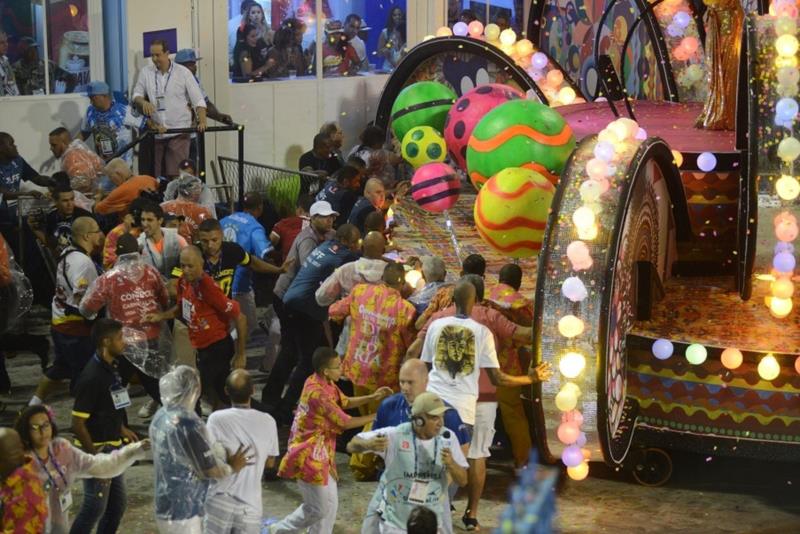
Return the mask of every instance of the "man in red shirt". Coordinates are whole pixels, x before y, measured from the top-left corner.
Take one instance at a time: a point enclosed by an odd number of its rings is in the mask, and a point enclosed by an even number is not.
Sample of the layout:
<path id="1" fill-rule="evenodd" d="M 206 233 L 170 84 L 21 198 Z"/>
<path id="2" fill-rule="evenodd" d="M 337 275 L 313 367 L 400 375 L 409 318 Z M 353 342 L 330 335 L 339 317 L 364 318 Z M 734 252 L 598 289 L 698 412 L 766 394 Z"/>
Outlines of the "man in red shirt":
<path id="1" fill-rule="evenodd" d="M 315 201 L 312 196 L 302 194 L 298 200 L 295 215 L 284 218 L 274 225 L 269 235 L 270 240 L 276 248 L 279 248 L 281 255 L 280 261 L 282 262 L 288 257 L 289 251 L 296 237 L 302 229 L 308 225 L 310 221 L 309 212 L 311 204 Z"/>
<path id="2" fill-rule="evenodd" d="M 176 306 L 166 312 L 150 314 L 144 319 L 149 322 L 157 322 L 178 317 L 188 325 L 190 343 L 197 351 L 197 368 L 200 373 L 203 393 L 207 395 L 215 408 L 229 404 L 229 399 L 224 390 L 226 379 L 232 368 L 244 368 L 247 328 L 246 318 L 240 311 L 238 303 L 234 300 L 228 299 L 216 283 L 203 269 L 204 263 L 201 251 L 196 246 L 188 246 L 180 252 L 180 265 L 182 273 L 178 281 Z M 228 332 L 228 323 L 235 320 L 237 341 L 235 349 L 233 339 Z"/>

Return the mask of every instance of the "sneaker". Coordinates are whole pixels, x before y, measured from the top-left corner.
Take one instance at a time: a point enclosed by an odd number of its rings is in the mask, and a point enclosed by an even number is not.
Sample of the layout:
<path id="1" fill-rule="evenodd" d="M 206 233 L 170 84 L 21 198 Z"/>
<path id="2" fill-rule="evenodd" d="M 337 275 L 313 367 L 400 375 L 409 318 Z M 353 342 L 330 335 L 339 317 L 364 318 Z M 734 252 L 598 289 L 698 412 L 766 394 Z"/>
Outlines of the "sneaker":
<path id="1" fill-rule="evenodd" d="M 462 521 L 466 531 L 480 531 L 480 525 L 477 518 L 472 518 L 467 516 L 468 511 L 466 511 L 462 518 Z"/>
<path id="2" fill-rule="evenodd" d="M 157 410 L 159 406 L 157 402 L 151 399 L 141 407 L 138 412 L 138 416 L 143 419 L 149 419 L 154 415 Z"/>

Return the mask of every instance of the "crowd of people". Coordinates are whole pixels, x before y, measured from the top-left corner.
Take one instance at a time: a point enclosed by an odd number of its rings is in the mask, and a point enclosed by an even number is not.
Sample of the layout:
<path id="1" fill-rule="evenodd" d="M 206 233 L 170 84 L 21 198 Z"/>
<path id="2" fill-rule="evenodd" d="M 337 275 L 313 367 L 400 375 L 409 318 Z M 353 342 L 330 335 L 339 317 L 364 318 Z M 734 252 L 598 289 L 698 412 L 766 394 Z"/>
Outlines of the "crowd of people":
<path id="1" fill-rule="evenodd" d="M 289 17 L 274 25 L 268 23 L 264 8 L 254 0 L 242 0 L 240 7 L 240 14 L 229 21 L 229 61 L 232 80 L 242 82 L 310 75 L 316 72 L 316 45 L 313 41 L 304 48 L 304 37 L 308 29 L 307 23 L 301 18 Z M 370 30 L 360 15 L 351 12 L 342 20 L 330 17 L 325 21 L 322 48 L 322 64 L 324 76 L 346 76 L 377 69 L 388 71 L 394 69 L 404 55 L 407 42 L 405 13 L 398 6 L 390 10 L 386 24 L 379 36 L 376 50 L 371 58 L 365 42 L 366 32 Z"/>
<path id="2" fill-rule="evenodd" d="M 115 102 L 105 82 L 90 83 L 90 106 L 77 137 L 61 126 L 49 133 L 49 145 L 62 170 L 43 177 L 20 156 L 10 133 L 0 132 L 0 294 L 11 307 L 6 289 L 28 276 L 36 300 L 50 307 L 50 337 L 22 334 L 13 327 L 14 313 L 0 313 L 0 390 L 7 395 L 12 388 L 2 350 L 21 350 L 38 354 L 44 374 L 13 428 L 0 428 L 0 527 L 3 532 L 117 532 L 127 505 L 124 470 L 149 455 L 153 457 L 155 522 L 161 532 L 261 532 L 263 514 L 261 484 L 265 469 L 277 469 L 277 476 L 297 482 L 302 501 L 294 512 L 269 526 L 271 532 L 333 532 L 338 506 L 336 451 L 350 453 L 349 466 L 358 481 L 378 481 L 361 532 L 452 532 L 451 503 L 459 486 L 466 486 L 467 503 L 460 520 L 467 530 L 479 530 L 478 512 L 499 409 L 517 468 L 526 464 L 531 443 L 520 388 L 550 378 L 550 368 L 530 363 L 532 302 L 520 292 L 522 272 L 517 264 L 504 265 L 492 287 L 485 287 L 486 260 L 476 253 L 464 258 L 461 273 L 448 273 L 440 256 L 404 257 L 394 243 L 388 210 L 408 193 L 408 182 L 396 149 L 386 146 L 386 132 L 368 125 L 348 156 L 343 155 L 344 136 L 338 124 L 326 123 L 299 162 L 299 170 L 317 173 L 324 182 L 315 197 L 300 193 L 294 209 L 269 222 L 264 213 L 276 211 L 266 191 L 249 191 L 235 213 L 227 213 L 194 171 L 193 134 L 169 132 L 177 127 L 202 132 L 209 118 L 227 123 L 232 119 L 214 107 L 198 84 L 195 52 L 183 50 L 172 59 L 166 43 L 155 40 L 150 49 L 152 61 L 140 73 L 129 104 Z M 137 129 L 156 129 L 156 175 L 134 174 L 127 147 Z M 248 340 L 272 325 L 259 320 L 267 307 L 274 311 L 279 332 L 275 361 L 247 362 Z M 75 443 L 58 436 L 55 414 L 46 403 L 64 385 L 72 398 L 71 429 Z M 129 427 L 130 386 L 138 382 L 148 397 L 136 416 L 150 423 L 147 437 Z M 53 203 L 47 213 L 25 213 L 22 203 L 30 198 Z M 281 32 L 248 22 L 256 39 L 281 40 Z M 71 490 L 78 478 L 84 482 L 81 507 L 73 507 Z M 394 12 L 386 40 L 398 39 L 401 17 Z M 264 390 L 258 391 L 250 372 L 269 372 Z M 25 273 L 10 274 L 21 251 L 25 256 Z M 47 287 L 44 267 L 49 267 L 55 282 Z M 410 270 L 421 270 L 419 282 L 406 276 Z M 279 429 L 289 427 L 288 441 L 279 437 Z"/>

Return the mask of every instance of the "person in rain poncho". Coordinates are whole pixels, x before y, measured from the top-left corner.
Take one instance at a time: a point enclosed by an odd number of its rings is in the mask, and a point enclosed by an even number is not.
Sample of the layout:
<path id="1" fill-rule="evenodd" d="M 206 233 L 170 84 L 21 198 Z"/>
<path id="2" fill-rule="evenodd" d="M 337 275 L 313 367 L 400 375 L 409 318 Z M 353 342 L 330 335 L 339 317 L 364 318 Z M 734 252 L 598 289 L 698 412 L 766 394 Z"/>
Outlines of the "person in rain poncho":
<path id="1" fill-rule="evenodd" d="M 130 444 L 113 452 L 93 455 L 85 453 L 73 445 L 66 439 L 57 437 L 58 433 L 53 412 L 45 404 L 26 407 L 17 418 L 15 427 L 21 438 L 26 451 L 34 457 L 33 464 L 47 494 L 48 502 L 48 515 L 44 531 L 48 534 L 65 534 L 69 531 L 70 519 L 68 513 L 72 503 L 71 487 L 76 479 L 97 478 L 113 478 L 121 474 L 138 460 L 144 459 L 150 444 L 149 440 L 144 440 Z"/>
<path id="2" fill-rule="evenodd" d="M 155 507 L 157 527 L 161 533 L 201 534 L 205 500 L 210 479 L 221 479 L 237 473 L 252 462 L 250 449 L 241 446 L 234 452 L 225 451 L 223 446 L 212 447 L 206 426 L 195 412 L 195 406 L 200 396 L 200 379 L 196 369 L 182 365 L 164 375 L 159 382 L 163 406 L 155 415 L 149 429 L 155 469 Z"/>
<path id="3" fill-rule="evenodd" d="M 118 239 L 116 251 L 118 258 L 114 267 L 96 279 L 83 296 L 79 308 L 84 317 L 93 319 L 102 308 L 106 306 L 109 317 L 121 322 L 125 328 L 126 347 L 125 356 L 119 363 L 120 374 L 125 384 L 137 370 L 144 388 L 153 401 L 159 402 L 158 379 L 169 369 L 170 361 L 169 330 L 161 327 L 161 323 L 145 321 L 145 316 L 165 309 L 169 303 L 168 292 L 163 278 L 155 267 L 143 262 L 139 253 L 137 239 L 128 233 Z"/>
<path id="4" fill-rule="evenodd" d="M 178 228 L 178 233 L 188 241 L 192 242 L 194 234 L 198 231 L 200 225 L 204 220 L 216 218 L 215 211 L 210 210 L 202 204 L 200 200 L 204 185 L 198 178 L 187 174 L 173 181 L 178 183 L 177 190 L 177 198 L 163 202 L 161 206 L 164 212 L 183 219 Z"/>

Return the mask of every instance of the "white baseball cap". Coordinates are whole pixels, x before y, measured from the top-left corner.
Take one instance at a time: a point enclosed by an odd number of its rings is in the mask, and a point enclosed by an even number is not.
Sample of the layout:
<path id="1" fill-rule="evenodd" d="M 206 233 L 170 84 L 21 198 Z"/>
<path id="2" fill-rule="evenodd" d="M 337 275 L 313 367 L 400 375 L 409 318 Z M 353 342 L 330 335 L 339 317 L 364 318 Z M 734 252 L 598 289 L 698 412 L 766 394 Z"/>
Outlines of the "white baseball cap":
<path id="1" fill-rule="evenodd" d="M 310 211 L 310 217 L 319 216 L 329 216 L 333 215 L 338 217 L 339 213 L 333 210 L 331 204 L 326 201 L 317 201 L 312 204 Z"/>

